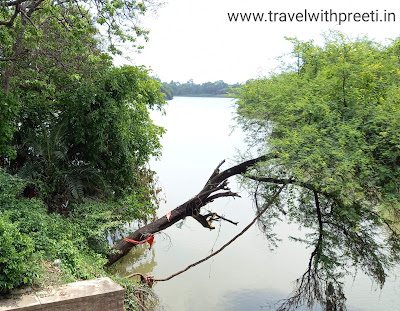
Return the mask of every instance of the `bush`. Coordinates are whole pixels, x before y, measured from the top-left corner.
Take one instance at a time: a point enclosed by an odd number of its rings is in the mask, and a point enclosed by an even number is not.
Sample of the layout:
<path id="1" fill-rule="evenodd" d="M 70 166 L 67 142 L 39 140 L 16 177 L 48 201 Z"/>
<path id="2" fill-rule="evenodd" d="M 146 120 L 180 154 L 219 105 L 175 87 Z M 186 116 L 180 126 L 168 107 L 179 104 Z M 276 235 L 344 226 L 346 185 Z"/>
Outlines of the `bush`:
<path id="1" fill-rule="evenodd" d="M 88 241 L 87 235 L 94 232 L 97 228 L 95 223 L 90 229 L 82 218 L 80 222 L 73 218 L 67 218 L 57 214 L 48 214 L 42 200 L 34 198 L 29 200 L 22 195 L 26 182 L 17 177 L 8 174 L 0 168 L 0 205 L 1 209 L 0 234 L 0 292 L 4 292 L 24 284 L 41 283 L 43 279 L 42 275 L 55 259 L 61 259 L 61 277 L 67 282 L 79 279 L 89 279 L 104 274 L 102 267 L 106 261 L 104 257 L 97 253 Z M 106 240 L 105 233 L 98 238 Z"/>
<path id="2" fill-rule="evenodd" d="M 5 213 L 0 213 L 0 294 L 8 292 L 12 288 L 26 284 L 32 283 L 36 274 L 36 266 L 33 262 L 37 261 L 35 257 L 33 240 L 27 235 L 21 234 L 16 223 L 11 223 L 8 217 Z"/>

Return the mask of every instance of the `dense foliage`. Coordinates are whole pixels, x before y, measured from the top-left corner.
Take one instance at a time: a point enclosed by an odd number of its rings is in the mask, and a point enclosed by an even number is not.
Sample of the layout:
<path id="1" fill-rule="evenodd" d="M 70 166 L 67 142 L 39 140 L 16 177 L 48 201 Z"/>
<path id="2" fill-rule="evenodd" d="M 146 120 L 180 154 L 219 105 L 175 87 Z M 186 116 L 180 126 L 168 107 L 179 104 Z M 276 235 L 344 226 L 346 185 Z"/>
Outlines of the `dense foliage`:
<path id="1" fill-rule="evenodd" d="M 8 216 L 6 215 L 1 215 L 0 222 L 0 253 L 3 254 L 0 259 L 0 269 L 2 272 L 0 275 L 0 293 L 29 282 L 31 282 L 31 277 L 34 276 L 34 272 L 30 263 L 27 259 L 32 259 L 34 250 L 32 240 L 25 234 L 22 235 L 17 225 L 9 220 Z"/>
<path id="2" fill-rule="evenodd" d="M 104 256 L 109 250 L 107 240 L 109 233 L 121 228 L 125 223 L 124 219 L 118 212 L 119 207 L 116 203 L 113 209 L 107 204 L 89 201 L 79 205 L 79 209 L 68 217 L 64 217 L 58 214 L 48 214 L 43 201 L 35 198 L 29 199 L 22 196 L 26 181 L 8 174 L 0 168 L 0 272 L 0 298 L 12 288 L 29 285 L 39 288 L 51 285 L 56 285 L 81 279 L 86 279 L 108 275 L 102 268 L 106 260 Z M 141 304 L 155 304 L 157 300 L 152 291 L 127 279 L 113 279 L 125 288 L 125 310 L 138 310 Z"/>
<path id="3" fill-rule="evenodd" d="M 141 192 L 141 187 L 147 184 L 152 174 L 144 166 L 151 156 L 157 156 L 160 149 L 158 138 L 164 131 L 152 123 L 149 117 L 148 108 L 161 105 L 162 101 L 158 83 L 148 77 L 145 69 L 132 67 L 107 68 L 97 77 L 91 81 L 85 80 L 70 81 L 71 89 L 58 91 L 51 100 L 51 105 L 44 104 L 45 108 L 37 112 L 37 108 L 41 103 L 36 100 L 32 102 L 20 95 L 20 100 L 24 103 L 18 118 L 20 129 L 15 133 L 14 144 L 17 156 L 6 163 L 9 170 L 35 182 L 36 189 L 43 193 L 49 206 L 58 209 L 70 199 L 80 200 L 84 197 L 103 198 L 120 198 L 134 191 Z"/>
<path id="4" fill-rule="evenodd" d="M 149 31 L 145 29 L 141 26 L 141 17 L 145 15 L 149 10 L 154 10 L 162 4 L 158 1 L 148 0 L 138 1 L 134 0 L 114 1 L 104 0 L 100 1 L 96 0 L 91 0 L 78 2 L 70 1 L 32 0 L 22 0 L 14 1 L 3 1 L 0 11 L 0 26 L 15 30 L 14 35 L 19 39 L 28 28 L 34 28 L 39 31 L 41 26 L 48 22 L 61 24 L 66 27 L 70 27 L 71 34 L 78 35 L 83 25 L 93 25 L 102 32 L 103 38 L 107 40 L 108 50 L 114 53 L 121 53 L 119 48 L 125 43 L 129 43 L 129 47 L 141 48 L 143 47 L 138 41 L 139 37 L 147 40 Z M 7 49 L 3 49 L 4 56 L 13 58 L 18 56 L 19 51 L 15 50 L 12 45 Z M 37 17 L 46 15 L 50 18 L 42 23 L 37 23 Z M 70 10 L 75 10 L 77 19 L 71 19 Z M 91 16 L 86 13 L 91 11 Z M 52 35 L 49 32 L 47 36 Z"/>
<path id="5" fill-rule="evenodd" d="M 137 26 L 137 16 L 145 13 L 150 2 L 123 1 L 61 2 L 27 0 L 4 2 L 0 8 L 0 77 L 1 81 L 0 100 L 0 295 L 13 288 L 27 284 L 46 284 L 52 280 L 64 282 L 103 275 L 106 256 L 110 250 L 109 241 L 111 235 L 122 232 L 128 221 L 147 221 L 153 217 L 157 207 L 154 174 L 147 166 L 150 157 L 159 155 L 161 147 L 159 140 L 164 130 L 153 123 L 149 116 L 149 109 L 162 109 L 164 102 L 160 83 L 152 78 L 147 68 L 131 66 L 114 67 L 107 51 L 117 52 L 116 42 L 134 42 L 148 33 Z M 133 23 L 130 29 L 126 28 L 127 23 Z M 101 35 L 105 30 L 107 37 Z"/>
<path id="6" fill-rule="evenodd" d="M 0 119 L 0 155 L 14 155 L 15 153 L 9 144 L 10 140 L 11 140 L 16 127 L 14 120 L 16 115 L 19 108 L 19 103 L 9 94 L 5 92 L 0 91 L 0 112 L 1 110 Z"/>
<path id="7" fill-rule="evenodd" d="M 32 182 L 31 190 L 43 197 L 50 211 L 68 209 L 70 200 L 79 201 L 86 197 L 97 199 L 123 199 L 133 195 L 145 202 L 150 202 L 152 172 L 144 167 L 150 156 L 158 156 L 161 147 L 158 140 L 164 130 L 153 124 L 149 117 L 148 109 L 161 109 L 163 101 L 159 82 L 149 77 L 146 68 L 129 66 L 114 68 L 109 57 L 99 49 L 99 42 L 96 38 L 97 30 L 81 16 L 90 17 L 82 8 L 71 4 L 57 6 L 43 2 L 42 9 L 31 16 L 30 21 L 35 24 L 28 27 L 23 18 L 14 20 L 14 29 L 2 27 L 3 40 L 1 46 L 6 58 L 8 42 L 14 42 L 13 51 L 23 49 L 23 57 L 16 55 L 14 60 L 2 63 L 3 94 L 7 122 L 2 123 L 0 147 L 3 165 L 10 172 L 21 176 Z M 15 33 L 18 28 L 24 33 Z"/>
<path id="8" fill-rule="evenodd" d="M 293 46 L 292 62 L 283 66 L 282 71 L 263 79 L 250 81 L 238 91 L 237 109 L 239 122 L 248 133 L 249 142 L 270 159 L 247 176 L 253 181 L 252 188 L 261 197 L 268 198 L 278 185 L 286 184 L 286 190 L 280 201 L 264 218 L 262 225 L 271 236 L 273 221 L 283 216 L 288 221 L 297 223 L 308 230 L 306 236 L 291 238 L 306 243 L 312 250 L 309 265 L 304 275 L 298 281 L 292 297 L 280 308 L 284 310 L 293 309 L 304 303 L 310 307 L 317 302 L 325 306 L 328 310 L 345 310 L 345 297 L 343 291 L 343 276 L 360 269 L 382 286 L 391 266 L 400 261 L 400 237 L 392 223 L 400 211 L 400 40 L 395 40 L 385 47 L 364 38 L 352 40 L 339 33 L 329 33 L 323 46 L 291 39 Z"/>
<path id="9" fill-rule="evenodd" d="M 44 267 L 50 267 L 55 258 L 62 261 L 61 267 L 64 279 L 69 280 L 92 277 L 99 273 L 104 262 L 99 254 L 100 249 L 98 245 L 90 241 L 90 236 L 83 234 L 85 230 L 89 231 L 93 229 L 91 217 L 85 218 L 78 217 L 66 218 L 56 214 L 51 215 L 47 214 L 43 201 L 36 199 L 29 199 L 21 196 L 26 183 L 21 179 L 8 174 L 0 168 L 0 207 L 1 222 L 0 226 L 1 240 L 0 247 L 2 251 L 0 256 L 1 270 L 0 293 L 1 293 L 20 285 L 45 282 L 43 278 L 46 274 Z M 99 239 L 103 239 L 108 229 L 103 218 L 103 228 L 97 223 L 97 232 L 92 232 Z"/>

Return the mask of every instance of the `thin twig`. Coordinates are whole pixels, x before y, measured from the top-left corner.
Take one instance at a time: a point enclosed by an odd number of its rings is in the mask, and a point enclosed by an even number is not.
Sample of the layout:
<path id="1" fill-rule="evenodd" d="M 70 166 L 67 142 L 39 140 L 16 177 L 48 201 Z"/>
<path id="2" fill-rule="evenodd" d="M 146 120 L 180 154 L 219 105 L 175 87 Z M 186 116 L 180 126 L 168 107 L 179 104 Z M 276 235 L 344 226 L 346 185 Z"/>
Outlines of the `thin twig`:
<path id="1" fill-rule="evenodd" d="M 215 221 L 216 220 L 217 220 L 221 219 L 233 224 L 236 225 L 239 223 L 237 222 L 235 222 L 224 217 L 217 214 L 216 215 Z"/>
<path id="2" fill-rule="evenodd" d="M 30 17 L 25 13 L 26 12 L 22 10 L 20 11 L 23 16 L 33 25 L 36 30 L 38 30 L 38 28 L 34 23 Z"/>

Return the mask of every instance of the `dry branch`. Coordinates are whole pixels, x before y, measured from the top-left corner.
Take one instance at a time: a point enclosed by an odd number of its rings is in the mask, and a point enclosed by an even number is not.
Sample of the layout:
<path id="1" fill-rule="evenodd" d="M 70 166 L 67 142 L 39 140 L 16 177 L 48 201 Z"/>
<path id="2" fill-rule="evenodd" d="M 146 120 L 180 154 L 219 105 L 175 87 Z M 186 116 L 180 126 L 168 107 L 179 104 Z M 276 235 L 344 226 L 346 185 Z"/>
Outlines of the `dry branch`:
<path id="1" fill-rule="evenodd" d="M 164 216 L 130 234 L 127 238 L 138 241 L 142 241 L 150 235 L 161 231 L 169 227 L 188 216 L 190 216 L 197 220 L 202 226 L 209 229 L 213 229 L 207 215 L 200 215 L 201 208 L 219 197 L 238 197 L 239 194 L 229 191 L 227 179 L 235 175 L 242 174 L 258 163 L 271 159 L 271 156 L 262 156 L 257 158 L 243 162 L 224 171 L 220 172 L 220 168 L 224 162 L 223 160 L 213 172 L 202 190 L 194 197 L 171 211 L 171 215 L 169 219 Z M 114 263 L 128 253 L 135 245 L 125 241 L 121 240 L 112 247 L 112 251 L 108 257 L 108 266 Z"/>

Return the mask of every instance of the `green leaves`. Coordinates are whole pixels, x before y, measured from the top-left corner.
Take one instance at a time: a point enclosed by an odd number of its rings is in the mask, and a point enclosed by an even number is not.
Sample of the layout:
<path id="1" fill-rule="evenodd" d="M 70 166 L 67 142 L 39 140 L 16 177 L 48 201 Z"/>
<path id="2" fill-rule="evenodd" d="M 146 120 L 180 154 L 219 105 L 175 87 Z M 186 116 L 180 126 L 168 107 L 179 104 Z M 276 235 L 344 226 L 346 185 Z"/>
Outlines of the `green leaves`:
<path id="1" fill-rule="evenodd" d="M 132 47 L 140 48 L 137 44 L 137 39 L 141 37 L 147 40 L 148 31 L 142 28 L 140 19 L 147 11 L 156 9 L 160 4 L 156 1 L 152 1 L 146 0 L 139 2 L 135 0 L 127 0 L 83 1 L 78 3 L 72 2 L 66 2 L 60 3 L 45 1 L 36 2 L 29 0 L 23 0 L 18 2 L 6 1 L 0 8 L 0 20 L 2 23 L 1 27 L 16 30 L 17 34 L 22 28 L 25 33 L 25 38 L 30 38 L 34 39 L 40 33 L 45 35 L 48 30 L 43 25 L 48 26 L 47 22 L 64 27 L 74 35 L 84 32 L 89 27 L 93 27 L 92 22 L 92 18 L 88 12 L 92 13 L 99 26 L 99 31 L 104 39 L 108 40 L 109 47 L 114 47 L 114 53 L 120 53 L 120 50 L 116 48 L 121 43 L 129 42 Z"/>
<path id="2" fill-rule="evenodd" d="M 7 156 L 11 157 L 15 156 L 15 151 L 11 148 L 10 143 L 12 137 L 16 129 L 15 119 L 18 112 L 20 106 L 20 102 L 15 98 L 9 94 L 2 91 L 0 91 L 0 145 L 0 159 Z"/>
<path id="3" fill-rule="evenodd" d="M 27 182 L 10 175 L 0 168 L 0 204 L 2 208 L 0 214 L 0 294 L 10 289 L 28 284 L 45 282 L 42 275 L 48 273 L 45 268 L 56 259 L 61 260 L 61 269 L 63 277 L 68 281 L 91 278 L 103 273 L 102 268 L 106 261 L 105 256 L 109 249 L 108 236 L 115 233 L 127 221 L 118 213 L 121 206 L 117 203 L 103 203 L 88 201 L 83 204 L 73 206 L 73 213 L 68 217 L 64 217 L 56 213 L 48 214 L 43 201 L 36 198 L 29 199 L 21 196 Z M 52 279 L 57 277 L 53 274 Z"/>
<path id="4" fill-rule="evenodd" d="M 110 68 L 100 75 L 91 83 L 84 81 L 77 84 L 75 89 L 61 94 L 58 103 L 59 114 L 58 119 L 68 129 L 72 129 L 65 136 L 65 144 L 69 146 L 68 157 L 71 162 L 68 167 L 72 167 L 74 163 L 80 163 L 79 166 L 95 169 L 97 173 L 117 197 L 121 195 L 124 189 L 133 189 L 141 186 L 138 177 L 138 173 L 151 157 L 159 155 L 161 146 L 158 139 L 164 131 L 161 127 L 154 125 L 149 117 L 148 108 L 161 108 L 164 102 L 160 90 L 159 83 L 149 77 L 146 70 L 142 68 L 126 66 L 121 68 Z M 107 193 L 102 193 L 107 197 Z"/>
<path id="5" fill-rule="evenodd" d="M 400 160 L 400 154 L 395 142 L 399 137 L 398 122 L 398 73 L 397 64 L 390 52 L 391 47 L 381 47 L 365 39 L 352 41 L 335 33 L 322 48 L 314 46 L 311 42 L 303 43 L 293 40 L 295 44 L 294 54 L 300 59 L 294 59 L 299 68 L 262 80 L 251 81 L 239 92 L 238 113 L 243 116 L 242 123 L 245 127 L 261 123 L 263 119 L 274 124 L 273 131 L 269 137 L 268 148 L 279 152 L 280 157 L 290 168 L 291 172 L 307 172 L 319 177 L 327 184 L 332 179 L 341 181 L 344 189 L 365 188 L 365 180 L 373 180 L 377 188 L 384 187 L 389 183 L 395 182 L 399 186 L 398 175 L 388 176 L 388 172 L 398 172 L 395 162 Z M 266 135 L 259 137 L 258 143 L 264 139 Z M 388 139 L 388 132 L 392 134 L 392 140 Z"/>
<path id="6" fill-rule="evenodd" d="M 38 268 L 31 264 L 34 259 L 34 244 L 31 238 L 27 235 L 20 232 L 17 224 L 10 221 L 6 213 L 2 211 L 0 214 L 0 289 L 0 295 L 17 286 L 32 282 Z"/>
<path id="7" fill-rule="evenodd" d="M 88 12 L 71 4 L 56 7 L 44 2 L 42 11 L 32 17 L 40 26 L 35 31 L 26 29 L 20 43 L 26 50 L 26 57 L 20 59 L 13 65 L 15 70 L 9 82 L 13 90 L 3 94 L 5 103 L 14 109 L 4 116 L 8 120 L 1 123 L 0 154 L 7 156 L 16 155 L 18 160 L 7 159 L 9 171 L 36 181 L 43 196 L 50 210 L 63 210 L 69 200 L 79 202 L 85 197 L 100 199 L 121 198 L 127 189 L 152 187 L 139 181 L 138 173 L 151 157 L 160 154 L 159 138 L 165 130 L 153 124 L 149 117 L 148 109 L 160 109 L 164 103 L 158 82 L 150 78 L 148 70 L 143 67 L 126 66 L 119 68 L 113 67 L 108 56 L 101 52 L 96 30 L 91 23 L 87 24 Z M 117 11 L 128 2 L 112 1 L 107 4 Z M 18 40 L 18 36 L 14 34 L 14 40 Z M 132 12 L 138 8 L 132 7 Z"/>
<path id="8" fill-rule="evenodd" d="M 400 138 L 400 95 L 399 90 L 400 76 L 398 40 L 387 46 L 381 46 L 365 38 L 351 39 L 339 33 L 332 32 L 325 37 L 324 46 L 317 46 L 312 42 L 303 42 L 293 39 L 293 62 L 282 67 L 282 72 L 263 79 L 250 81 L 238 91 L 237 109 L 239 122 L 251 138 L 250 142 L 262 152 L 275 155 L 277 159 L 267 162 L 252 173 L 260 177 L 270 177 L 271 183 L 289 179 L 292 186 L 281 200 L 291 202 L 286 219 L 314 231 L 301 241 L 314 247 L 308 270 L 299 281 L 294 300 L 289 300 L 288 309 L 294 308 L 299 301 L 305 301 L 309 306 L 316 302 L 325 304 L 323 285 L 310 280 L 330 280 L 341 290 L 340 279 L 344 273 L 353 273 L 347 268 L 353 266 L 360 269 L 381 285 L 385 282 L 386 272 L 394 262 L 399 262 L 400 244 L 400 235 L 388 218 L 388 210 L 397 215 L 400 208 L 400 152 L 398 145 Z M 267 199 L 270 195 L 270 185 L 263 186 L 255 184 L 257 193 Z M 267 218 L 282 210 L 278 204 Z M 318 194 L 320 204 L 313 200 L 314 193 Z"/>

